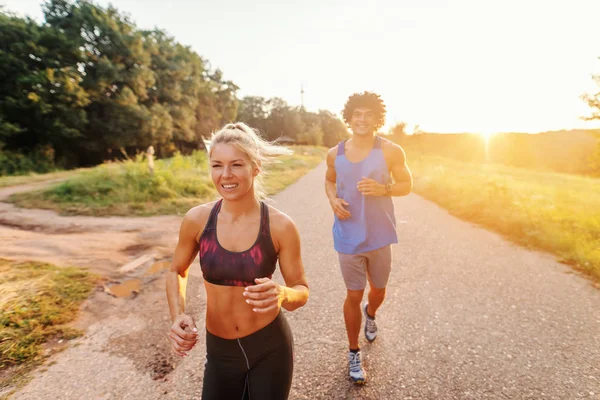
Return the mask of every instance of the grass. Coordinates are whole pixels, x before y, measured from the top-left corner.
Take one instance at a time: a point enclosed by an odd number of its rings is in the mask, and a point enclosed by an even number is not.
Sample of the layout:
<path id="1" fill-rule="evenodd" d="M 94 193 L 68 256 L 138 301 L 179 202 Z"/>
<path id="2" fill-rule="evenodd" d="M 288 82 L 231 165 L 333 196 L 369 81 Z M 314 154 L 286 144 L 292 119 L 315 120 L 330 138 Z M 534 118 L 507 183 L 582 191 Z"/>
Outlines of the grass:
<path id="1" fill-rule="evenodd" d="M 85 170 L 86 169 L 77 169 L 79 170 L 60 171 L 43 174 L 32 173 L 28 175 L 4 176 L 0 176 L 0 188 L 5 187 L 39 182 L 57 179 L 61 179 L 71 177 L 76 175 Z"/>
<path id="2" fill-rule="evenodd" d="M 282 163 L 277 163 L 270 166 L 263 182 L 264 187 L 268 195 L 274 195 L 296 181 L 311 170 L 319 163 L 324 161 L 327 153 L 327 149 L 323 147 L 301 146 L 293 146 L 294 155 L 281 158 Z"/>
<path id="3" fill-rule="evenodd" d="M 171 214 L 182 214 L 192 207 L 204 202 L 214 200 L 218 195 L 210 179 L 207 156 L 204 152 L 197 152 L 190 156 L 177 155 L 171 158 L 156 161 L 154 174 L 150 174 L 145 161 L 141 158 L 120 163 L 107 164 L 82 172 L 66 181 L 45 190 L 16 194 L 11 197 L 10 201 L 21 207 L 32 208 L 52 209 L 63 215 L 91 215 L 95 216 L 126 215 L 145 216 Z M 280 158 L 282 162 L 270 166 L 270 172 L 265 176 L 264 185 L 268 194 L 276 193 L 295 181 L 323 160 L 327 151 L 325 148 L 306 146 L 293 146 L 294 154 Z"/>
<path id="4" fill-rule="evenodd" d="M 560 260 L 591 276 L 596 282 L 600 282 L 600 179 L 548 172 L 538 172 L 512 167 L 480 163 L 472 164 L 431 156 L 417 156 L 409 163 L 415 177 L 415 192 L 435 202 L 457 217 L 474 222 L 503 234 L 515 242 L 530 248 L 548 251 L 558 256 Z"/>
<path id="5" fill-rule="evenodd" d="M 0 331 L 0 372 L 0 391 L 25 378 L 26 373 L 45 359 L 44 346 L 48 342 L 62 339 L 67 340 L 80 336 L 81 332 L 65 325 L 76 318 L 81 302 L 86 299 L 95 285 L 97 278 L 82 270 L 72 267 L 64 268 L 37 262 L 17 262 L 0 259 Z"/>

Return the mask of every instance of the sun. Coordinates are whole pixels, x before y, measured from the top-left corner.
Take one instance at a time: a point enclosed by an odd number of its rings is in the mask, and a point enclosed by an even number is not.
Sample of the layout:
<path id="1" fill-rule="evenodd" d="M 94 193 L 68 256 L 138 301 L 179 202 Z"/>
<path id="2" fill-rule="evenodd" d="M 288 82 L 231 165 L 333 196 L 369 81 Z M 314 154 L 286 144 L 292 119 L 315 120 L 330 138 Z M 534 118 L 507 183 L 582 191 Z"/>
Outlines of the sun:
<path id="1" fill-rule="evenodd" d="M 495 134 L 495 132 L 489 131 L 483 131 L 485 132 L 480 132 L 478 133 L 483 139 L 486 144 L 487 145 L 490 141 L 490 140 Z"/>
<path id="2" fill-rule="evenodd" d="M 488 131 L 486 132 L 480 132 L 479 134 L 483 139 L 485 153 L 486 161 L 489 157 L 490 147 L 490 143 L 491 139 L 495 134 L 495 132 L 492 132 Z"/>
<path id="3" fill-rule="evenodd" d="M 479 132 L 478 134 L 485 138 L 489 138 L 495 134 L 495 132 L 491 131 L 481 131 L 483 132 Z"/>

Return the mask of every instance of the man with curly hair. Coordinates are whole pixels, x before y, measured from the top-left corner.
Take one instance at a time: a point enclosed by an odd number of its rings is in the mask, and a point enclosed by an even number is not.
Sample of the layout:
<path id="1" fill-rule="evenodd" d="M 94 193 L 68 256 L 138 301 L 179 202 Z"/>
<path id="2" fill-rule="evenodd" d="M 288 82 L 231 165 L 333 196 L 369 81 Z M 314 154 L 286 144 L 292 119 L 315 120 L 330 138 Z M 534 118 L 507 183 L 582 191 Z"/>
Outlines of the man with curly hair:
<path id="1" fill-rule="evenodd" d="M 377 130 L 385 124 L 386 107 L 379 95 L 370 92 L 352 94 L 347 101 L 343 111 L 343 118 L 352 131 L 352 137 L 330 149 L 327 155 L 327 166 L 325 188 L 334 216 L 333 236 L 335 249 L 338 253 L 341 271 L 347 290 L 347 294 L 343 308 L 344 317 L 349 344 L 349 375 L 352 381 L 358 384 L 365 384 L 366 374 L 362 366 L 359 339 L 363 312 L 365 316 L 364 334 L 368 342 L 373 342 L 377 336 L 376 313 L 384 299 L 392 261 L 391 244 L 398 242 L 394 209 L 391 196 L 406 196 L 412 191 L 412 175 L 406 163 L 405 153 L 399 145 L 376 135 Z M 369 283 L 368 301 L 361 307 L 367 279 Z"/>

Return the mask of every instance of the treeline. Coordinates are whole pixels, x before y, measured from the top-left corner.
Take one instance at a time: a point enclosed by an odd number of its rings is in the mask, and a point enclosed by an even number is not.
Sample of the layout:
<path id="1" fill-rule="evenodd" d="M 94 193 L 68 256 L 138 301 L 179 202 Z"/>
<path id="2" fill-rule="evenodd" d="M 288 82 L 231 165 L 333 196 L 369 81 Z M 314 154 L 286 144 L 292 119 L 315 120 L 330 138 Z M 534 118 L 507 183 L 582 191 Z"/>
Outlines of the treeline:
<path id="1" fill-rule="evenodd" d="M 262 134 L 270 139 L 284 137 L 292 143 L 333 145 L 347 134 L 344 124 L 332 113 L 325 111 L 314 113 L 289 105 L 279 98 L 237 97 L 238 85 L 224 78 L 222 71 L 212 68 L 208 61 L 161 30 L 140 30 L 128 17 L 112 7 L 104 8 L 85 0 L 50 0 L 43 5 L 45 20 L 42 24 L 28 18 L 20 18 L 0 9 L 0 174 L 11 174 L 32 170 L 41 172 L 58 167 L 65 168 L 94 165 L 141 151 L 153 145 L 159 157 L 169 156 L 177 151 L 185 154 L 203 147 L 203 140 L 225 123 L 240 120 L 260 129 Z"/>
<path id="2" fill-rule="evenodd" d="M 466 162 L 500 164 L 536 170 L 575 174 L 596 176 L 600 175 L 600 130 L 578 130 L 545 132 L 537 134 L 505 133 L 493 135 L 486 139 L 483 135 L 465 133 L 459 134 L 445 134 L 423 133 L 408 135 L 404 133 L 401 126 L 396 126 L 390 130 L 388 138 L 400 144 L 405 150 L 410 161 L 415 162 L 420 155 L 434 155 Z"/>

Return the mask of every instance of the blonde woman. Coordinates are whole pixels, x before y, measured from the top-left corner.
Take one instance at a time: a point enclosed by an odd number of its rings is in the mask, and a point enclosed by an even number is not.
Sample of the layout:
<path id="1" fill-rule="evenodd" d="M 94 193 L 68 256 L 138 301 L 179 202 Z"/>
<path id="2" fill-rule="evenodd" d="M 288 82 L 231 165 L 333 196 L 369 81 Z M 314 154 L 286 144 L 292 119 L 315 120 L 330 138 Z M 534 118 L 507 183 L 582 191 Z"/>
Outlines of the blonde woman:
<path id="1" fill-rule="evenodd" d="M 204 375 L 202 399 L 288 399 L 293 370 L 293 336 L 281 308 L 292 311 L 306 304 L 309 292 L 302 262 L 298 230 L 289 216 L 264 203 L 258 180 L 263 167 L 278 156 L 291 153 L 288 149 L 264 141 L 253 129 L 242 123 L 227 125 L 212 136 L 209 153 L 211 177 L 221 197 L 218 201 L 197 206 L 187 212 L 180 227 L 179 239 L 167 279 L 167 294 L 172 322 L 169 338 L 176 354 L 185 357 L 199 339 L 194 317 L 185 314 L 185 298 L 188 269 L 198 252 L 206 291 L 206 336 L 207 358 Z M 271 279 L 278 261 L 285 285 L 281 285 Z"/>

